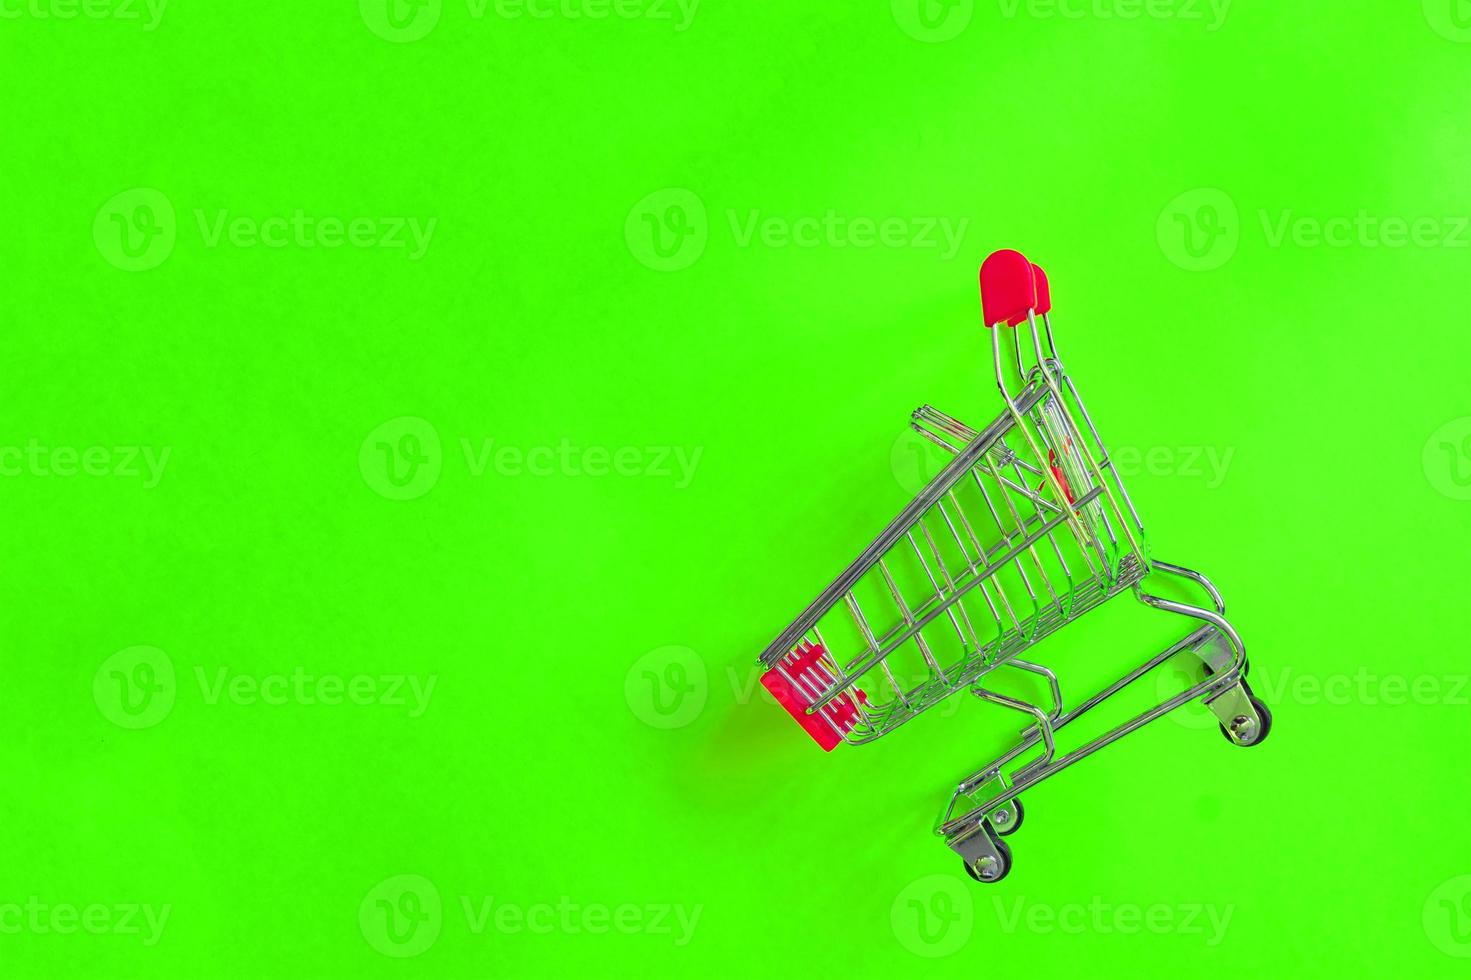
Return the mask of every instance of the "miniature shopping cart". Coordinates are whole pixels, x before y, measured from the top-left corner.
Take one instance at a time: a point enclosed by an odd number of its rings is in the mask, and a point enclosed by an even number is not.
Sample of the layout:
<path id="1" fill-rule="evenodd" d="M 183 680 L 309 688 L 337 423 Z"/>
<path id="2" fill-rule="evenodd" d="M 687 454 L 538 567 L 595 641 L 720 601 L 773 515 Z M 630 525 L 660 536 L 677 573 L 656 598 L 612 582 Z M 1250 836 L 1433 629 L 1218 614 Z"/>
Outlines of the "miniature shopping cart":
<path id="1" fill-rule="evenodd" d="M 935 827 L 977 881 L 997 882 L 1011 870 L 1012 854 L 1002 838 L 1018 829 L 1024 817 L 1020 793 L 1167 713 L 1198 698 L 1211 709 L 1228 740 L 1239 746 L 1259 745 L 1269 732 L 1272 715 L 1247 685 L 1245 648 L 1224 614 L 1221 595 L 1204 575 L 1148 555 L 1141 523 L 1106 449 L 1055 349 L 1048 278 L 1019 252 L 1004 249 L 989 256 L 979 271 L 985 324 L 990 330 L 995 377 L 1006 409 L 982 431 L 927 406 L 913 412 L 911 427 L 953 457 L 866 549 L 762 654 L 763 685 L 823 749 L 874 741 L 959 691 L 1024 714 L 1029 722 L 1014 746 L 958 784 Z M 1085 700 L 1067 708 L 1056 673 L 1022 655 L 1053 633 L 1128 588 L 1142 604 L 1189 619 L 1190 632 Z M 1057 754 L 1055 733 L 1178 654 L 1198 660 L 1199 681 L 1071 752 Z M 1155 596 L 1146 589 L 1159 572 L 1205 593 L 1209 608 Z M 994 689 L 1017 670 L 1036 676 L 1047 693 L 1041 705 Z"/>

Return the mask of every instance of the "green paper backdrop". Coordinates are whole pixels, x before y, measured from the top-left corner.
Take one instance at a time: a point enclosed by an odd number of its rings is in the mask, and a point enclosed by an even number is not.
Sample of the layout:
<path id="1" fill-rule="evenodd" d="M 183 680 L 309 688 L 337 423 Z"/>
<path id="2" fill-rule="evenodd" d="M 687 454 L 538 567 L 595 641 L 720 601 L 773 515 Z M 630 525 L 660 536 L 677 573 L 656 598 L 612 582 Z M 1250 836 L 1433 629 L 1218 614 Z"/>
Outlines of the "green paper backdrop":
<path id="1" fill-rule="evenodd" d="M 0 973 L 7 977 L 399 977 L 1040 975 L 1464 975 L 1471 952 L 1466 565 L 1471 543 L 1471 322 L 1462 310 L 1471 258 L 1471 9 L 1457 0 L 1372 5 L 1254 0 L 792 0 L 381 0 L 223 4 L 186 0 L 0 0 L 3 383 L 0 416 L 1 593 Z M 1229 747 L 1201 707 L 1184 708 L 1031 792 L 1010 877 L 981 887 L 929 830 L 956 779 L 1001 749 L 1017 719 L 959 697 L 878 744 L 821 754 L 761 692 L 754 658 L 931 473 L 903 426 L 921 402 L 981 424 L 999 412 L 974 284 L 978 262 L 995 247 L 1022 248 L 1051 273 L 1058 343 L 1127 479 L 1156 555 L 1205 570 L 1223 589 L 1276 726 L 1261 748 Z M 1035 651 L 1078 697 L 1157 650 L 1175 625 L 1123 597 Z"/>

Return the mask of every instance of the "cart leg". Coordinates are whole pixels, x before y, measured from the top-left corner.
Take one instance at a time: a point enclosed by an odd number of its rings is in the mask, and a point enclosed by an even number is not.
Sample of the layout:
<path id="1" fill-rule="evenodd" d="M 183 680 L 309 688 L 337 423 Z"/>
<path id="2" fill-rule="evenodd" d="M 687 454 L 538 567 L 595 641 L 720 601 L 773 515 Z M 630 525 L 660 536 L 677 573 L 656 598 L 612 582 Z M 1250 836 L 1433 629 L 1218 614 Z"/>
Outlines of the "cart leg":
<path id="1" fill-rule="evenodd" d="M 966 797 L 972 804 L 972 812 L 976 820 L 987 822 L 999 836 L 1009 836 L 1019 830 L 1025 817 L 1025 810 L 1018 794 L 1006 792 L 1012 785 L 1011 779 L 999 768 L 993 768 L 980 776 L 967 781 L 958 787 L 955 795 Z M 974 809 L 977 804 L 993 799 L 1002 799 L 987 811 Z"/>
<path id="2" fill-rule="evenodd" d="M 1219 592 L 1204 575 L 1182 566 L 1155 560 L 1154 569 L 1195 582 L 1205 590 L 1215 607 L 1215 613 L 1148 594 L 1139 585 L 1135 586 L 1136 596 L 1144 603 L 1158 609 L 1188 616 L 1203 621 L 1212 627 L 1203 639 L 1190 648 L 1201 661 L 1208 678 L 1218 678 L 1218 683 L 1210 683 L 1202 700 L 1217 718 L 1224 736 L 1233 744 L 1244 747 L 1259 745 L 1267 736 L 1271 727 L 1271 714 L 1263 702 L 1255 695 L 1246 679 L 1248 664 L 1241 642 L 1224 618 L 1225 606 Z"/>
<path id="3" fill-rule="evenodd" d="M 1263 702 L 1255 695 L 1245 677 L 1246 667 L 1245 663 L 1235 680 L 1206 695 L 1202 701 L 1216 717 L 1226 739 L 1236 745 L 1246 747 L 1257 745 L 1264 741 L 1271 728 L 1271 714 Z M 1230 677 L 1230 668 L 1233 658 L 1229 643 L 1219 632 L 1212 631 L 1206 639 L 1193 648 L 1192 652 L 1200 659 L 1207 676 L 1221 675 L 1225 678 Z"/>
<path id="4" fill-rule="evenodd" d="M 964 783 L 957 790 L 957 796 L 965 796 L 973 802 L 988 799 L 994 801 L 988 807 L 973 811 L 972 818 L 963 829 L 946 838 L 947 844 L 962 857 L 968 874 L 981 883 L 994 883 L 1005 877 L 1012 865 L 1012 856 L 1009 846 L 1000 839 L 1020 829 L 1026 813 L 1016 791 L 1011 789 L 1011 781 L 998 764 Z M 1026 665 L 1027 669 L 1033 669 L 1049 677 L 1057 702 L 1054 713 L 1049 713 L 1038 706 L 976 686 L 971 693 L 983 699 L 1032 716 L 1043 745 L 1042 756 L 1017 772 L 1021 776 L 1036 768 L 1046 766 L 1053 758 L 1056 749 L 1053 737 L 1054 719 L 1061 710 L 1060 695 L 1050 671 Z"/>
<path id="5" fill-rule="evenodd" d="M 1148 596 L 1150 604 L 1203 621 L 1197 629 L 1055 720 L 1042 708 L 974 685 L 971 692 L 982 699 L 1030 714 L 1034 723 L 1013 748 L 960 784 L 936 825 L 936 832 L 963 857 L 985 850 L 985 840 L 973 839 L 976 834 L 988 832 L 999 841 L 995 818 L 1029 788 L 1154 720 L 1194 700 L 1205 701 L 1218 713 L 1229 740 L 1238 745 L 1258 745 L 1270 727 L 1270 715 L 1240 675 L 1245 653 L 1221 614 Z M 1153 708 L 1063 756 L 1057 758 L 1054 733 L 1177 655 L 1192 655 L 1207 665 L 1208 676 Z M 1040 743 L 1040 756 L 1007 776 L 1003 768 Z M 1245 693 L 1245 707 L 1236 696 Z M 1212 672 L 1207 664 L 1213 663 L 1220 669 Z M 1232 726 L 1239 734 L 1233 738 Z"/>
<path id="6" fill-rule="evenodd" d="M 980 882 L 998 881 L 1010 869 L 1011 857 L 998 828 L 1014 829 L 1021 816 L 1018 797 L 1036 784 L 1190 701 L 1201 700 L 1216 715 L 1228 740 L 1239 746 L 1259 745 L 1271 728 L 1271 715 L 1245 681 L 1246 659 L 1244 646 L 1224 615 L 1224 602 L 1206 577 L 1183 567 L 1155 561 L 1156 569 L 1197 582 L 1210 597 L 1214 611 L 1148 594 L 1136 584 L 1135 595 L 1144 604 L 1197 621 L 1193 631 L 1069 711 L 1059 711 L 1062 699 L 1052 676 L 1033 665 L 1022 666 L 1048 678 L 1054 701 L 1053 711 L 973 685 L 972 693 L 984 700 L 1028 714 L 1033 721 L 1014 747 L 960 784 L 936 824 L 936 833 L 966 861 L 967 871 Z M 1163 702 L 1061 757 L 1057 757 L 1054 733 L 1179 654 L 1200 660 L 1206 676 Z M 1040 756 L 1007 775 L 1003 768 L 1040 743 Z"/>

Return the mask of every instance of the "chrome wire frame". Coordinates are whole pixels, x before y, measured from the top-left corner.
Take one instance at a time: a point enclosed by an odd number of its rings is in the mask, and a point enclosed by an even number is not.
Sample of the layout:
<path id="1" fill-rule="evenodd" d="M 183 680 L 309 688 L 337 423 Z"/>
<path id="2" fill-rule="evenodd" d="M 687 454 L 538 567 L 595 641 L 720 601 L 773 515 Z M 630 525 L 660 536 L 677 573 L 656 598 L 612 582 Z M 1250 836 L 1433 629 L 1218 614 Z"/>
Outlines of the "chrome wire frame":
<path id="1" fill-rule="evenodd" d="M 1227 619 L 1219 590 L 1201 573 L 1148 556 L 1141 522 L 1091 418 L 1057 353 L 1048 316 L 1028 313 L 1025 331 L 991 327 L 994 377 L 1007 408 L 981 431 L 927 405 L 913 412 L 910 427 L 953 457 L 848 568 L 766 649 L 760 660 L 801 690 L 814 714 L 841 697 L 858 719 L 844 739 L 854 744 L 876 740 L 959 690 L 1024 715 L 1028 723 L 1013 746 L 959 783 L 934 827 L 979 880 L 996 880 L 1011 859 L 997 837 L 1016 827 L 1020 793 L 1187 702 L 1202 699 L 1235 745 L 1252 745 L 1264 738 L 1271 718 L 1247 685 L 1245 645 Z M 1073 707 L 1066 706 L 1058 676 L 1048 667 L 1019 658 L 1028 648 L 1127 588 L 1145 605 L 1189 620 L 1187 634 Z M 1069 752 L 1059 755 L 1055 734 L 1178 654 L 1199 658 L 1204 678 Z M 990 675 L 1005 666 L 1044 678 L 1050 704 L 1037 704 L 992 690 Z M 1157 571 L 1200 589 L 1209 602 L 1197 605 L 1156 596 L 1145 590 L 1146 577 Z M 781 661 L 797 647 L 812 643 L 824 650 L 818 667 L 795 678 Z"/>
<path id="2" fill-rule="evenodd" d="M 1007 408 L 980 432 L 927 405 L 912 413 L 911 428 L 954 456 L 873 542 L 762 654 L 761 660 L 804 691 L 815 714 L 846 693 L 864 693 L 851 699 L 859 718 L 844 740 L 857 744 L 875 740 L 958 691 L 975 688 L 989 672 L 1008 665 L 1035 672 L 1044 670 L 1017 660 L 1024 651 L 1109 598 L 1137 584 L 1150 570 L 1141 523 L 1092 421 L 1058 358 L 1048 317 L 1027 316 L 1025 346 L 1021 329 L 992 328 L 993 369 Z M 802 643 L 820 644 L 825 652 L 818 669 L 796 678 L 783 669 L 780 660 Z"/>

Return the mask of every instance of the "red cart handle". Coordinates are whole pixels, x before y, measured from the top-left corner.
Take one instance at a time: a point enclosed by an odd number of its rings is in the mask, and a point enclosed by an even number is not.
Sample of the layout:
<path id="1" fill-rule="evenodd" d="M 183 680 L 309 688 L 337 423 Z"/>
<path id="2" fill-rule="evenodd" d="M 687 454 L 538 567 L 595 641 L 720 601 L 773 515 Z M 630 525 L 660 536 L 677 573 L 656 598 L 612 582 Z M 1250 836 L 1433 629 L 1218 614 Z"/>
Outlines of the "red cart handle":
<path id="1" fill-rule="evenodd" d="M 1027 319 L 1028 312 L 1038 316 L 1048 313 L 1051 308 L 1049 283 L 1045 273 L 1040 267 L 1028 261 L 1023 254 L 1015 250 L 1003 249 L 992 253 L 982 264 L 980 272 L 980 283 L 985 324 L 988 328 L 1003 323 L 1014 327 Z"/>

